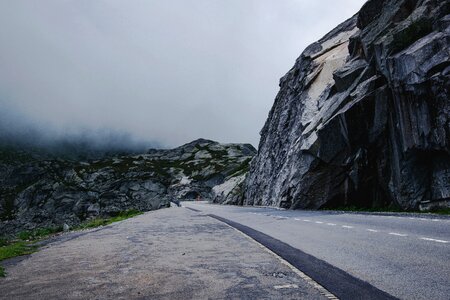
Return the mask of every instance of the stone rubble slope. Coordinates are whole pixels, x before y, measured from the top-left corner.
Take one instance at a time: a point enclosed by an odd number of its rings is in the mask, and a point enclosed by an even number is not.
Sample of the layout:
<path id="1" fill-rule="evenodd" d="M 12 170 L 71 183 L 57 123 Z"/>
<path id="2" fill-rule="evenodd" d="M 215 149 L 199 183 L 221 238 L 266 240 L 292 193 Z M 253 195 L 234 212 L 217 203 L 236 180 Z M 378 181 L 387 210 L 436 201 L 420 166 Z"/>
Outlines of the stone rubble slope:
<path id="1" fill-rule="evenodd" d="M 450 0 L 369 0 L 359 13 L 307 48 L 297 60 L 294 66 L 280 81 L 280 90 L 262 131 L 258 153 L 251 165 L 250 172 L 245 184 L 245 204 L 279 206 L 297 209 L 314 209 L 326 207 L 356 206 L 363 207 L 393 207 L 408 210 L 437 206 L 450 207 L 450 107 L 449 94 L 450 62 Z"/>
<path id="2" fill-rule="evenodd" d="M 133 209 L 147 211 L 169 206 L 169 201 L 173 199 L 184 200 L 193 200 L 199 197 L 203 199 L 214 199 L 218 202 L 240 201 L 241 195 L 231 195 L 233 199 L 229 200 L 227 190 L 222 188 L 219 195 L 214 193 L 214 187 L 233 180 L 234 176 L 242 176 L 248 169 L 249 163 L 256 151 L 250 144 L 221 144 L 208 140 L 200 139 L 177 148 L 168 150 L 152 149 L 145 154 L 133 155 L 119 155 L 91 161 L 78 161 L 55 158 L 42 158 L 33 153 L 18 150 L 6 149 L 0 150 L 0 236 L 34 228 L 60 226 L 65 223 L 73 226 L 87 219 L 100 216 L 112 216 L 124 210 Z M 231 192 L 235 188 L 232 183 L 227 185 Z"/>

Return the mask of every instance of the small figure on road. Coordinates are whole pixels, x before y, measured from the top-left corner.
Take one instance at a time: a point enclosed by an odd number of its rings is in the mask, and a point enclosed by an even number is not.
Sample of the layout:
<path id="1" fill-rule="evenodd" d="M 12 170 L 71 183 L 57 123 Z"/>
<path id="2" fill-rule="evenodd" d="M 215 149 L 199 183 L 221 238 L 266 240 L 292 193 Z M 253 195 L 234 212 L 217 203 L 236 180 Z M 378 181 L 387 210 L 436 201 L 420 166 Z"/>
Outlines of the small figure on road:
<path id="1" fill-rule="evenodd" d="M 181 206 L 180 202 L 177 198 L 173 197 L 170 201 L 177 205 L 179 208 Z"/>

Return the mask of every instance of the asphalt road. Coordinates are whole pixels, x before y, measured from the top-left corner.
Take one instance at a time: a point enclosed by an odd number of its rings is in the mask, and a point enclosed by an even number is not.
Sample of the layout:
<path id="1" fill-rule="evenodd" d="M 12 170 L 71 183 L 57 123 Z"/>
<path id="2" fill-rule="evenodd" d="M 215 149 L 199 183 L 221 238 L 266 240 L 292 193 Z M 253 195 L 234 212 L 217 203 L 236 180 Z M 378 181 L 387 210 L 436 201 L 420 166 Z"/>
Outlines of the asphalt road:
<path id="1" fill-rule="evenodd" d="M 131 219 L 88 231 L 66 233 L 51 240 L 39 251 L 28 256 L 1 262 L 6 268 L 7 276 L 0 279 L 0 299 L 10 300 L 85 299 L 165 299 L 169 300 L 202 299 L 326 299 L 326 295 L 273 255 L 252 240 L 220 221 L 183 208 L 176 207 L 149 212 Z"/>
<path id="2" fill-rule="evenodd" d="M 450 218 L 409 215 L 388 215 L 341 213 L 318 211 L 292 211 L 269 208 L 222 206 L 196 202 L 182 202 L 183 206 L 197 210 L 204 214 L 212 214 L 252 228 L 328 263 L 367 283 L 400 299 L 450 299 Z"/>

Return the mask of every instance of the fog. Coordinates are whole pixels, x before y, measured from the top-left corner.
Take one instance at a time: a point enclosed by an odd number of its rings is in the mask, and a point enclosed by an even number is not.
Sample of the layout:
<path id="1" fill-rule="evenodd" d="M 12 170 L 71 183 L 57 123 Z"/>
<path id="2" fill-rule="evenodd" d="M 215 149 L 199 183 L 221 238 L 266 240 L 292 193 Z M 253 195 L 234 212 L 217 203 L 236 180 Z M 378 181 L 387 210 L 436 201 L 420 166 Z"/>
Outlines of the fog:
<path id="1" fill-rule="evenodd" d="M 34 143 L 50 143 L 57 140 L 84 139 L 108 146 L 111 142 L 118 144 L 173 147 L 201 137 L 224 142 L 244 142 L 258 146 L 259 134 L 277 93 L 279 80 L 292 66 L 305 47 L 357 12 L 365 1 L 358 0 L 315 0 L 144 0 L 123 1 L 115 0 L 62 0 L 16 1 L 0 0 L 0 137 L 24 139 Z"/>

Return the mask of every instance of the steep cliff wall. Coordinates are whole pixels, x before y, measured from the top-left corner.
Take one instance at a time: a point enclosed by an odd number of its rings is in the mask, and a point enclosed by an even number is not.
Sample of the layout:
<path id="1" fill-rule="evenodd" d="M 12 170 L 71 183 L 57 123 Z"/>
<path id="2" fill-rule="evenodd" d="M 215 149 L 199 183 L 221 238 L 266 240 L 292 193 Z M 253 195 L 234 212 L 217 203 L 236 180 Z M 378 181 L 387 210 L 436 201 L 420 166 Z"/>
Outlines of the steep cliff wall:
<path id="1" fill-rule="evenodd" d="M 382 207 L 393 206 L 405 209 L 417 209 L 421 205 L 450 205 L 450 102 L 449 97 L 450 57 L 450 1 L 432 0 L 369 0 L 359 13 L 307 48 L 297 60 L 294 66 L 280 81 L 281 88 L 262 131 L 258 153 L 252 163 L 245 185 L 245 203 L 252 205 L 268 205 L 295 208 L 315 208 L 354 205 L 364 207 Z"/>

